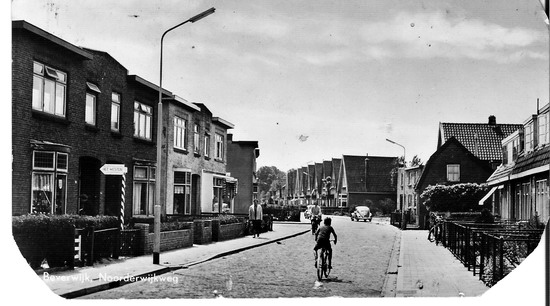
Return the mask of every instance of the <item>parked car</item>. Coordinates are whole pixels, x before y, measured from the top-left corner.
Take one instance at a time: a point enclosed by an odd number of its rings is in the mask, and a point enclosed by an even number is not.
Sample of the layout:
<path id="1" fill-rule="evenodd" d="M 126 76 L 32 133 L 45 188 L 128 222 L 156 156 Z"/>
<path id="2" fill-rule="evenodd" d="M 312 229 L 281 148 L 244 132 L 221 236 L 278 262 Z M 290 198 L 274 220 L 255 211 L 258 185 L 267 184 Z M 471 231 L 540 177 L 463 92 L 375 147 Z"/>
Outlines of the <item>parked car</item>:
<path id="1" fill-rule="evenodd" d="M 372 221 L 372 214 L 370 211 L 369 207 L 365 206 L 357 206 L 354 211 L 351 215 L 351 221 L 357 221 L 362 220 L 366 222 L 367 221 Z"/>
<path id="2" fill-rule="evenodd" d="M 311 211 L 312 207 L 314 207 L 314 205 L 307 205 L 306 211 L 304 213 L 305 218 L 308 219 L 310 218 L 312 214 Z"/>

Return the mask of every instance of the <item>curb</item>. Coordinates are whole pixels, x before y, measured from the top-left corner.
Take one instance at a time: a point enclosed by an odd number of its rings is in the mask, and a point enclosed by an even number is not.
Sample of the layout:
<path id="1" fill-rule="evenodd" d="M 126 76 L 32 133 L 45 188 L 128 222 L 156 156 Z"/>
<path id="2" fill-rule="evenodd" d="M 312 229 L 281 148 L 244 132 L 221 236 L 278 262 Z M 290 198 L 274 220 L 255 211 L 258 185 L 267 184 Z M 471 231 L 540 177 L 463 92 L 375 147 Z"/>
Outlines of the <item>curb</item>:
<path id="1" fill-rule="evenodd" d="M 138 281 L 142 278 L 158 276 L 175 270 L 188 268 L 217 258 L 238 253 L 247 250 L 295 237 L 309 232 L 309 229 L 297 233 L 260 243 L 243 247 L 228 251 L 219 253 L 215 255 L 206 258 L 182 265 L 164 266 L 158 269 L 136 275 L 130 275 L 126 278 L 129 280 L 118 280 L 72 291 L 58 295 L 67 299 L 71 299 L 115 288 Z"/>
<path id="2" fill-rule="evenodd" d="M 402 231 L 400 230 L 396 237 L 395 237 L 390 256 L 390 259 L 386 273 L 383 286 L 382 288 L 381 297 L 395 297 L 397 288 L 397 282 L 399 267 L 399 261 L 401 250 Z"/>

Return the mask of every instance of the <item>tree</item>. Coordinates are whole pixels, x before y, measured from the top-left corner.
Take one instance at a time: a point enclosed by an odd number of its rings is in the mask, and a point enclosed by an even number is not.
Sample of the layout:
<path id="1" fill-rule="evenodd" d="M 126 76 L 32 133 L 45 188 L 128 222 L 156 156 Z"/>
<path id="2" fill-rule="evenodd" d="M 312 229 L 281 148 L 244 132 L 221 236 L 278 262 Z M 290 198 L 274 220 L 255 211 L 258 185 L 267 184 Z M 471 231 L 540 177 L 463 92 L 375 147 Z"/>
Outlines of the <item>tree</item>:
<path id="1" fill-rule="evenodd" d="M 418 166 L 424 165 L 423 164 L 423 163 L 419 157 L 417 156 L 419 155 L 416 155 L 412 158 L 411 163 L 411 167 Z"/>
<path id="2" fill-rule="evenodd" d="M 447 185 L 429 185 L 420 196 L 424 201 L 424 205 L 431 211 L 467 212 L 471 210 L 478 211 L 485 207 L 478 204 L 479 200 L 485 195 L 488 187 L 474 183 L 461 183 L 463 184 Z"/>
<path id="3" fill-rule="evenodd" d="M 282 188 L 286 183 L 286 173 L 280 171 L 277 167 L 273 166 L 262 166 L 257 170 L 258 186 L 260 194 L 265 194 L 264 201 L 269 202 Z"/>

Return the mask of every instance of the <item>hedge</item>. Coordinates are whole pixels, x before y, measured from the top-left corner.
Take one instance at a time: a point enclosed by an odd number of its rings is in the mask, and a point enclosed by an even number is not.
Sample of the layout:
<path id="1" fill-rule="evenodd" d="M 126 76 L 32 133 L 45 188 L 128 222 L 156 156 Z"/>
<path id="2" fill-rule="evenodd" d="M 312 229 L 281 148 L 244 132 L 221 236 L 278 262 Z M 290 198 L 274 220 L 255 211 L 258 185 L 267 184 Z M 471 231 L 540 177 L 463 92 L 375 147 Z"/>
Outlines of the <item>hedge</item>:
<path id="1" fill-rule="evenodd" d="M 27 214 L 29 215 L 17 216 L 12 217 L 12 232 L 15 240 L 23 256 L 33 269 L 39 268 L 43 260 L 47 259 L 48 265 L 52 267 L 73 266 L 75 228 L 83 228 L 93 226 L 95 230 L 119 227 L 119 222 L 117 217 L 111 216 L 90 216 L 68 215 L 59 215 Z"/>

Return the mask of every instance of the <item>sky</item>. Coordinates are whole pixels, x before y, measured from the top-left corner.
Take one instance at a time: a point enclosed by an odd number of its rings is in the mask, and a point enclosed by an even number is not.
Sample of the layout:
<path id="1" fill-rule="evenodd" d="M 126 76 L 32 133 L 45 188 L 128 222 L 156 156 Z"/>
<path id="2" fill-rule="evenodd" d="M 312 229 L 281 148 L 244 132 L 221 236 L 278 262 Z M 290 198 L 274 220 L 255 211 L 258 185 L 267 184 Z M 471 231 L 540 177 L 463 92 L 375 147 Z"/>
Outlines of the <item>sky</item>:
<path id="1" fill-rule="evenodd" d="M 188 101 L 205 103 L 213 114 L 235 124 L 233 140 L 259 141 L 260 155 L 257 166 L 274 166 L 284 171 L 344 155 L 403 156 L 404 149 L 385 140 L 390 139 L 404 146 L 407 160 L 417 155 L 425 162 L 436 149 L 439 122 L 487 123 L 489 115 L 495 115 L 498 123 L 521 123 L 537 110 L 537 98 L 543 106 L 549 102 L 549 50 L 546 18 L 539 0 L 506 1 L 468 0 L 464 1 L 364 0 L 345 1 L 329 0 L 303 1 L 256 0 L 252 1 L 232 0 L 215 1 L 151 0 L 147 1 L 11 0 L 11 20 L 24 20 L 75 45 L 107 52 L 134 74 L 154 83 L 159 84 L 160 38 L 164 31 L 211 7 L 217 8 L 215 13 L 194 23 L 188 23 L 170 32 L 164 39 L 163 87 Z"/>

